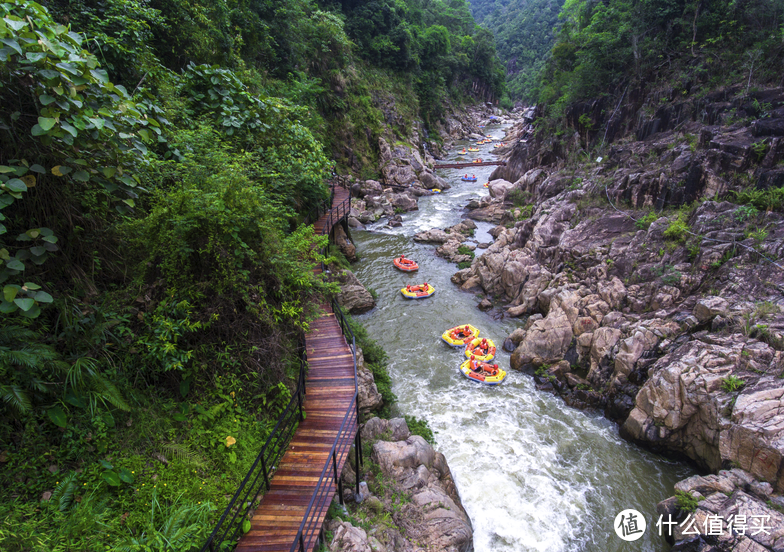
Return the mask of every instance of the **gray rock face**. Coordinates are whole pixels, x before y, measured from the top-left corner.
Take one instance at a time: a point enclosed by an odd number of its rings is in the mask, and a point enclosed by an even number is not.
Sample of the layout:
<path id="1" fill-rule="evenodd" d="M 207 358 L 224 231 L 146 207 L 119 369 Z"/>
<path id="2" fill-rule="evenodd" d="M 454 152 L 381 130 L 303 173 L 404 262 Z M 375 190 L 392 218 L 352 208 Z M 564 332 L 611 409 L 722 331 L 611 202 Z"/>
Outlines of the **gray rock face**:
<path id="1" fill-rule="evenodd" d="M 420 436 L 411 436 L 404 419 L 384 420 L 372 417 L 361 429 L 362 441 L 373 442 L 371 460 L 379 466 L 385 482 L 380 486 L 372 486 L 366 491 L 360 508 L 371 510 L 374 517 L 391 518 L 394 524 L 383 523 L 371 529 L 371 536 L 338 520 L 327 528 L 336 534 L 329 547 L 331 551 L 356 550 L 421 552 L 428 550 L 467 552 L 473 549 L 473 530 L 469 519 L 463 508 L 448 466 L 443 455 L 437 452 Z M 348 462 L 344 468 L 344 478 L 352 476 L 351 466 Z M 399 495 L 407 496 L 408 500 L 400 501 Z M 379 494 L 374 496 L 371 491 Z"/>
<path id="2" fill-rule="evenodd" d="M 356 360 L 357 364 L 358 401 L 360 412 L 366 415 L 372 411 L 378 410 L 383 404 L 383 399 L 376 386 L 372 372 L 365 366 L 364 357 L 361 349 L 357 348 Z"/>
<path id="3" fill-rule="evenodd" d="M 679 522 L 673 526 L 669 541 L 675 544 L 674 550 L 701 550 L 747 552 L 774 552 L 784 549 L 784 514 L 768 505 L 780 503 L 782 497 L 771 492 L 770 486 L 757 480 L 748 473 L 738 468 L 705 477 L 695 476 L 675 484 L 676 491 L 690 494 L 698 501 L 696 510 L 690 514 L 679 509 L 677 499 L 673 497 L 659 503 L 656 508 L 665 521 L 670 520 Z M 663 525 L 663 535 L 668 537 L 667 525 Z M 734 528 L 728 524 L 734 520 Z"/>
<path id="4" fill-rule="evenodd" d="M 622 428 L 634 439 L 683 453 L 713 471 L 733 462 L 759 479 L 767 481 L 779 491 L 784 490 L 784 403 L 784 388 L 777 377 L 764 375 L 769 370 L 779 372 L 781 368 L 781 353 L 762 343 L 749 341 L 741 334 L 689 341 L 655 363 L 649 371 L 651 375 L 637 396 L 635 406 Z M 734 390 L 728 382 L 736 381 Z"/>

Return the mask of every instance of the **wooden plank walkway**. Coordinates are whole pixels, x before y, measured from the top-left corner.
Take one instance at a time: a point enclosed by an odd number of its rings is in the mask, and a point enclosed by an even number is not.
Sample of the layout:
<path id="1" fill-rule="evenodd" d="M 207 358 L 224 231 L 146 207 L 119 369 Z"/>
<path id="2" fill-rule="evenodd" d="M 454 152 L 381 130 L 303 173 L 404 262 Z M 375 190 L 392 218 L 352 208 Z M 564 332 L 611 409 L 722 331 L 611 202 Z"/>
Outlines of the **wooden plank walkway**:
<path id="1" fill-rule="evenodd" d="M 336 456 L 337 474 L 341 473 L 357 429 L 357 418 L 355 413 L 350 417 L 348 426 L 339 436 L 341 424 L 354 403 L 355 385 L 354 357 L 331 307 L 328 303 L 322 306 L 325 314 L 310 324 L 305 340 L 308 368 L 304 406 L 306 418 L 298 427 L 271 480 L 270 490 L 266 493 L 251 519 L 251 530 L 242 536 L 235 550 L 239 552 L 288 552 L 294 543 L 325 466 L 329 462 L 325 480 L 329 494 L 317 502 L 315 513 L 311 512 L 312 523 L 308 522 L 304 549 L 309 552 L 314 549 L 330 503 L 337 489 L 330 453 L 337 440 L 341 445 Z M 351 194 L 345 188 L 336 188 L 331 210 L 315 223 L 316 233 L 327 235 L 347 212 Z"/>

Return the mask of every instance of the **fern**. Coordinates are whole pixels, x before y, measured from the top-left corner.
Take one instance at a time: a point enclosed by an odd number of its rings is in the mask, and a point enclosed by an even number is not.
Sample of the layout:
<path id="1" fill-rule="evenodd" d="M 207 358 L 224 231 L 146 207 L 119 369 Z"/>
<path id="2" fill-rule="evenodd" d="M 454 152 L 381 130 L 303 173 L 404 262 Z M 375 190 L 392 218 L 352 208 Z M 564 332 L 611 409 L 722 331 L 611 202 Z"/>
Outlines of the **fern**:
<path id="1" fill-rule="evenodd" d="M 96 374 L 93 378 L 93 390 L 102 400 L 107 401 L 117 408 L 127 412 L 131 410 L 131 409 L 115 385 L 100 374 Z"/>
<path id="2" fill-rule="evenodd" d="M 202 459 L 187 446 L 183 444 L 172 443 L 170 444 L 163 444 L 162 447 L 163 451 L 169 456 L 176 459 L 181 462 L 188 464 L 195 467 L 203 467 L 204 463 Z"/>
<path id="3" fill-rule="evenodd" d="M 74 493 L 77 487 L 77 482 L 78 474 L 75 472 L 70 472 L 56 487 L 52 494 L 51 500 L 52 502 L 57 501 L 59 510 L 64 512 L 73 503 Z"/>
<path id="4" fill-rule="evenodd" d="M 11 384 L 13 385 L 4 385 L 0 386 L 0 395 L 6 404 L 19 414 L 24 414 L 30 411 L 32 407 L 30 399 L 26 393 L 19 386 Z"/>

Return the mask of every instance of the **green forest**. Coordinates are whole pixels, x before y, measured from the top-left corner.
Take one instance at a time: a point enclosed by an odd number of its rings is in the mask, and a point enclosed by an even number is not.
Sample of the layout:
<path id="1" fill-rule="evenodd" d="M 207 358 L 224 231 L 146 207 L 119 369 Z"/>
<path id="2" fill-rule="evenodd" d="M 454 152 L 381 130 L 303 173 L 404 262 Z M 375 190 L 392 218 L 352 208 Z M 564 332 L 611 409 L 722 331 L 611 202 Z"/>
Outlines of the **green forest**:
<path id="1" fill-rule="evenodd" d="M 560 15 L 556 42 L 539 77 L 538 101 L 551 107 L 554 114 L 561 114 L 568 105 L 579 100 L 610 95 L 622 96 L 623 92 L 647 86 L 671 87 L 683 94 L 714 89 L 739 82 L 779 85 L 784 65 L 784 0 L 659 0 L 594 2 L 590 0 L 566 0 Z"/>
<path id="2" fill-rule="evenodd" d="M 539 86 L 539 76 L 556 38 L 560 11 L 564 0 L 471 0 L 473 14 L 479 24 L 492 32 L 495 37 L 498 54 L 506 69 L 507 77 L 507 92 L 504 103 L 506 107 L 511 107 L 512 102 L 520 100 L 531 104 L 536 103 Z"/>
<path id="3" fill-rule="evenodd" d="M 288 402 L 299 367 L 298 344 L 321 299 L 336 289 L 312 273 L 327 239 L 314 235 L 309 216 L 328 199 L 330 173 L 376 174 L 379 137 L 386 133 L 404 141 L 419 120 L 427 129 L 455 106 L 501 97 L 506 83 L 491 34 L 476 25 L 464 0 L 375 0 L 371 2 L 142 0 L 55 0 L 0 4 L 0 288 L 0 547 L 4 550 L 189 550 L 202 544 Z M 391 102 L 403 122 L 388 129 L 381 107 Z"/>

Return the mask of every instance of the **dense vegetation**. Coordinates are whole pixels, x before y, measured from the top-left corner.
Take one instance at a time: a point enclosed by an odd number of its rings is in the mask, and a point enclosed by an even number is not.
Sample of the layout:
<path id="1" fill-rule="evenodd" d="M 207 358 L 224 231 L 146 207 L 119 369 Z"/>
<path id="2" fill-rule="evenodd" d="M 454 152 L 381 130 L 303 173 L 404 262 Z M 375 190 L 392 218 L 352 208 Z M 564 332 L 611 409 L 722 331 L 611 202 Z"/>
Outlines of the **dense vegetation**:
<path id="1" fill-rule="evenodd" d="M 556 38 L 559 14 L 564 0 L 471 0 L 473 14 L 479 24 L 491 31 L 495 37 L 499 57 L 506 67 L 507 79 L 507 108 L 513 101 L 520 100 L 530 103 L 536 103 L 539 86 L 539 75 Z"/>
<path id="2" fill-rule="evenodd" d="M 491 39 L 474 26 L 463 0 L 390 2 L 369 13 L 360 5 L 299 0 L 222 3 L 181 0 L 53 0 L 43 5 L 28 1 L 0 5 L 0 288 L 0 547 L 4 550 L 188 550 L 201 543 L 271 429 L 271 424 L 287 401 L 298 366 L 297 339 L 315 312 L 315 297 L 333 290 L 310 272 L 323 243 L 302 220 L 330 194 L 324 182 L 336 160 L 342 169 L 371 170 L 386 121 L 382 107 L 391 102 L 402 117 L 390 131 L 406 137 L 419 117 L 432 124 L 443 114 L 443 102 L 469 100 L 469 92 L 499 96 L 503 83 Z"/>
<path id="3" fill-rule="evenodd" d="M 685 94 L 699 87 L 707 90 L 742 81 L 752 84 L 780 83 L 784 52 L 783 30 L 784 16 L 784 0 L 666 0 L 656 0 L 595 2 L 591 0 L 567 0 L 563 7 L 558 37 L 541 78 L 540 102 L 551 105 L 554 113 L 561 113 L 568 104 L 581 99 L 621 93 L 659 78 L 658 86 L 670 86 Z"/>

